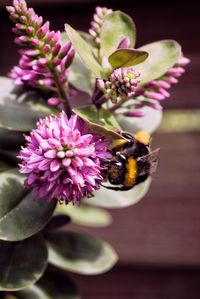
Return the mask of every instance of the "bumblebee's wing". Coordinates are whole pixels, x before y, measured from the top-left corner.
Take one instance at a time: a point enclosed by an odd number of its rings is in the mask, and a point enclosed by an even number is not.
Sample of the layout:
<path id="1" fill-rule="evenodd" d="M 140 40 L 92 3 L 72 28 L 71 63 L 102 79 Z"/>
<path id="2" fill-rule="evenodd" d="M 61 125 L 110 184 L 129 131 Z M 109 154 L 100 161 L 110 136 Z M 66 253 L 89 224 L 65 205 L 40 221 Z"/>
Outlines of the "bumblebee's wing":
<path id="1" fill-rule="evenodd" d="M 158 160 L 159 154 L 160 149 L 159 148 L 153 151 L 149 154 L 141 157 L 136 160 L 140 163 L 144 163 L 144 165 L 148 162 L 150 166 L 149 173 L 151 175 L 155 173 L 157 169 L 159 158 Z"/>

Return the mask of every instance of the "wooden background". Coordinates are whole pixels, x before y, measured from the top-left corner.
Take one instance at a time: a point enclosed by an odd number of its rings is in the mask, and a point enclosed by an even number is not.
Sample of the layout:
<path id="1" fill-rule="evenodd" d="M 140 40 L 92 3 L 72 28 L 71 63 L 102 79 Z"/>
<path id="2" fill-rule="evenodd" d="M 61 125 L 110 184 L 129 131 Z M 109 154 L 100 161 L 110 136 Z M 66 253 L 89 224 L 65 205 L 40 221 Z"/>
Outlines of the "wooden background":
<path id="1" fill-rule="evenodd" d="M 84 229 L 110 242 L 118 251 L 120 258 L 119 264 L 110 272 L 101 276 L 89 277 L 73 275 L 84 299 L 177 299 L 200 299 L 200 177 L 200 140 L 198 132 L 188 132 L 186 133 L 155 133 L 153 145 L 161 147 L 161 160 L 159 170 L 155 176 L 149 193 L 141 202 L 129 208 L 112 211 L 114 222 L 109 228 L 101 229 Z M 94 9 L 95 3 L 116 9 L 121 9 L 131 15 L 136 22 L 138 30 L 138 46 L 155 40 L 173 38 L 182 44 L 185 55 L 192 59 L 192 63 L 187 69 L 187 73 L 172 90 L 172 97 L 165 104 L 165 109 L 185 108 L 183 109 L 200 108 L 199 86 L 200 48 L 200 20 L 199 8 L 195 1 L 190 1 L 185 4 L 180 1 L 142 1 L 93 1 L 33 0 L 28 2 L 32 4 L 38 13 L 49 19 L 55 29 L 63 30 L 63 23 L 68 22 L 77 29 L 87 30 Z M 0 66 L 0 74 L 4 76 L 17 61 L 17 49 L 12 43 L 13 36 L 4 6 L 12 2 L 3 0 L 0 4 L 0 41 L 1 45 Z"/>

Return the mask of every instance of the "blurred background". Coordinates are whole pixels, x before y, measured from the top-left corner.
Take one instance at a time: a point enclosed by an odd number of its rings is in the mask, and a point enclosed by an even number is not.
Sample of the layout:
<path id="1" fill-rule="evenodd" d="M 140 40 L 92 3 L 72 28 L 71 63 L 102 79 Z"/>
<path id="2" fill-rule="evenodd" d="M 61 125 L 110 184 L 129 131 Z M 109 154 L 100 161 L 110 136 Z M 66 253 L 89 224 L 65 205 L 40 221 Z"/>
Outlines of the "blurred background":
<path id="1" fill-rule="evenodd" d="M 135 20 L 137 28 L 137 46 L 161 39 L 175 39 L 182 45 L 185 56 L 191 58 L 191 63 L 187 68 L 186 74 L 180 79 L 180 83 L 171 89 L 171 98 L 165 101 L 164 106 L 166 110 L 163 124 L 154 136 L 153 146 L 161 148 L 160 166 L 154 178 L 150 191 L 142 201 L 129 208 L 111 211 L 115 222 L 109 227 L 100 229 L 83 229 L 110 242 L 115 248 L 119 254 L 120 258 L 118 265 L 110 272 L 101 276 L 86 277 L 86 276 L 73 275 L 84 299 L 172 299 L 200 299 L 200 161 L 199 157 L 200 153 L 200 97 L 199 93 L 200 63 L 200 10 L 197 1 L 190 0 L 185 4 L 181 1 L 151 1 L 145 0 L 141 1 L 125 0 L 121 1 L 69 0 L 26 0 L 41 15 L 51 21 L 51 28 L 63 30 L 63 24 L 67 22 L 77 29 L 87 31 L 96 5 L 122 10 L 130 15 Z M 13 35 L 11 31 L 11 24 L 5 9 L 5 5 L 11 4 L 11 1 L 0 0 L 0 43 L 1 47 L 0 62 L 0 75 L 6 75 L 11 68 L 18 60 L 17 48 L 13 43 Z"/>

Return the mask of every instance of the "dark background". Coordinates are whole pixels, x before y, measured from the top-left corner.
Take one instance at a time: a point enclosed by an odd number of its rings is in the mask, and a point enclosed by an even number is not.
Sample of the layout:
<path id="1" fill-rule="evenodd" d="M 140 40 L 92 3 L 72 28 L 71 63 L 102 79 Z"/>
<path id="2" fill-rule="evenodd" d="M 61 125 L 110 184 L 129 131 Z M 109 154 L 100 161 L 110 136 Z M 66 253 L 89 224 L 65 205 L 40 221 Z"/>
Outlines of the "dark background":
<path id="1" fill-rule="evenodd" d="M 90 277 L 73 275 L 84 299 L 193 299 L 200 299 L 200 158 L 200 140 L 198 130 L 180 133 L 156 133 L 154 137 L 154 146 L 161 146 L 161 160 L 159 170 L 155 176 L 149 193 L 141 202 L 129 208 L 112 211 L 114 222 L 109 228 L 101 229 L 86 229 L 90 232 L 110 242 L 118 251 L 120 258 L 118 265 L 110 272 L 101 276 Z M 51 21 L 51 28 L 63 30 L 63 25 L 66 21 L 77 29 L 87 30 L 96 4 L 110 8 L 122 10 L 132 16 L 136 23 L 137 29 L 137 46 L 161 39 L 175 39 L 182 45 L 184 54 L 192 60 L 187 72 L 181 79 L 179 84 L 173 87 L 171 98 L 164 103 L 165 109 L 200 109 L 199 85 L 200 49 L 200 11 L 196 1 L 189 1 L 185 4 L 181 1 L 125 1 L 97 1 L 33 0 L 28 2 L 46 19 Z M 12 66 L 18 62 L 17 48 L 13 43 L 13 35 L 11 31 L 11 24 L 5 9 L 5 4 L 11 4 L 11 1 L 0 1 L 0 75 L 6 75 Z"/>

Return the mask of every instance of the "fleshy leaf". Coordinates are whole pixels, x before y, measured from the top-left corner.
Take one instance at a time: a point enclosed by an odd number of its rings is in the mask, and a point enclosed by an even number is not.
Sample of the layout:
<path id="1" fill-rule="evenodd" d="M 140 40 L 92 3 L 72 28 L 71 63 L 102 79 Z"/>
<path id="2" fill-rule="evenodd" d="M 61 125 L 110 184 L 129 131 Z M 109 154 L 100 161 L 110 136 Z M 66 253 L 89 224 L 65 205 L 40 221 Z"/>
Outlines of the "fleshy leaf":
<path id="1" fill-rule="evenodd" d="M 36 199 L 34 193 L 29 191 L 25 190 L 23 185 L 24 177 L 18 173 L 18 169 L 13 169 L 0 173 L 0 239 L 10 241 L 16 241 L 25 239 L 35 234 L 41 230 L 47 223 L 52 215 L 56 204 L 56 200 L 49 203 L 43 199 Z"/>
<path id="2" fill-rule="evenodd" d="M 10 242 L 0 241 L 0 291 L 7 290 L 12 290 L 10 291 L 19 290 L 25 288 L 34 283 L 42 276 L 47 265 L 47 250 L 46 245 L 43 239 L 39 236 L 35 236 L 20 242 Z"/>
<path id="3" fill-rule="evenodd" d="M 119 44 L 123 38 L 128 37 L 130 40 L 130 47 L 134 49 L 136 34 L 136 30 L 135 25 L 133 21 L 129 16 L 124 13 L 120 11 L 114 11 L 114 12 L 106 16 L 102 26 L 100 37 L 101 39 L 101 48 L 102 54 L 108 57 L 109 56 L 116 50 Z"/>
<path id="4" fill-rule="evenodd" d="M 25 132 L 29 131 L 35 127 L 35 125 L 39 118 L 44 117 L 50 114 L 52 110 L 45 105 L 41 103 L 34 103 L 30 101 L 18 101 L 17 94 L 13 93 L 14 85 L 13 80 L 5 77 L 0 77 L 1 92 L 0 99 L 0 127 L 5 129 L 17 131 Z"/>
<path id="5" fill-rule="evenodd" d="M 71 84 L 76 88 L 81 91 L 88 93 L 90 95 L 92 95 L 93 87 L 94 89 L 95 80 L 94 75 L 93 77 L 92 73 L 85 65 L 81 60 L 78 54 L 76 54 L 72 64 L 70 68 L 70 71 L 68 79 L 70 84 Z"/>
<path id="6" fill-rule="evenodd" d="M 56 208 L 55 213 L 56 215 L 60 215 L 64 214 L 69 216 L 72 220 L 74 223 L 85 226 L 98 227 L 104 227 L 109 225 L 112 221 L 112 217 L 110 213 L 109 213 L 105 210 L 87 205 L 83 204 L 79 207 L 71 205 L 60 205 L 58 204 Z M 92 203 L 92 198 L 91 201 Z"/>
<path id="7" fill-rule="evenodd" d="M 6 150 L 9 149 L 13 149 L 13 147 L 16 148 L 20 149 L 20 147 L 24 142 L 25 141 L 24 137 L 22 133 L 17 131 L 11 131 L 6 129 L 0 128 L 0 149 Z"/>
<path id="8" fill-rule="evenodd" d="M 24 289 L 24 290 L 19 291 L 16 293 L 17 299 L 54 299 L 48 295 L 44 290 L 37 285 L 33 285 L 29 287 Z"/>
<path id="9" fill-rule="evenodd" d="M 116 115 L 116 118 L 124 131 L 126 131 L 130 132 L 134 134 L 138 132 L 139 131 L 143 130 L 149 133 L 153 133 L 159 126 L 162 120 L 162 115 L 163 115 L 162 111 L 153 109 L 154 108 L 146 107 L 142 108 L 142 109 L 145 113 L 146 114 L 142 117 L 129 117 L 121 115 Z"/>
<path id="10" fill-rule="evenodd" d="M 31 286 L 28 288 L 18 292 L 16 294 L 18 297 L 18 299 L 80 299 L 80 296 L 79 296 L 75 285 L 71 279 L 65 275 L 55 272 L 56 273 L 51 272 L 53 273 L 45 273 L 44 277 L 35 285 Z"/>
<path id="11" fill-rule="evenodd" d="M 88 105 L 82 107 L 73 109 L 74 112 L 80 117 L 85 120 L 88 125 L 93 132 L 101 135 L 108 139 L 117 139 L 122 138 L 119 132 L 121 129 L 116 120 L 114 116 L 108 111 L 102 108 L 98 111 L 95 105 Z"/>
<path id="12" fill-rule="evenodd" d="M 162 40 L 164 41 L 159 41 L 148 44 L 139 48 L 138 50 L 145 51 L 149 53 L 149 57 L 142 63 L 139 65 L 135 67 L 137 71 L 139 71 L 141 75 L 141 85 L 146 83 L 152 80 L 156 79 L 165 74 L 168 70 L 170 68 L 176 64 L 178 60 L 181 56 L 181 48 L 179 44 L 175 41 L 171 40 Z"/>
<path id="13" fill-rule="evenodd" d="M 111 65 L 114 69 L 121 67 L 128 67 L 136 65 L 141 63 L 147 59 L 148 58 L 148 54 L 147 52 L 133 49 L 118 49 L 109 56 L 108 60 Z"/>
<path id="14" fill-rule="evenodd" d="M 131 190 L 127 191 L 115 191 L 107 189 L 103 187 L 102 187 L 97 191 L 94 193 L 94 197 L 90 199 L 83 199 L 86 203 L 90 202 L 90 204 L 101 207 L 108 208 L 121 208 L 130 206 L 137 203 L 138 202 L 143 198 L 149 189 L 151 181 L 151 179 L 147 179 L 145 182 L 135 186 Z"/>
<path id="15" fill-rule="evenodd" d="M 47 225 L 46 224 L 45 230 L 56 230 L 64 227 L 71 222 L 71 218 L 66 214 L 62 213 L 63 214 L 56 213 L 57 209 L 56 207 L 55 213 L 54 211 L 55 215 L 56 216 L 53 216 Z M 60 206 L 59 204 L 58 206 Z"/>
<path id="16" fill-rule="evenodd" d="M 1 159 L 8 163 L 15 164 L 17 163 L 17 159 L 16 156 L 17 156 L 20 149 L 21 145 L 23 145 L 25 141 L 25 139 L 22 132 L 13 131 L 1 128 L 0 129 L 0 159 Z"/>
<path id="17" fill-rule="evenodd" d="M 87 93 L 91 96 L 94 86 L 95 82 L 95 78 L 91 70 L 88 68 L 86 66 L 83 62 L 77 52 L 70 67 L 70 70 L 68 78 L 69 83 L 79 90 Z M 93 41 L 91 37 L 88 33 L 84 32 L 79 32 L 82 38 L 92 47 L 92 51 L 97 50 L 93 47 L 92 43 Z M 65 43 L 69 41 L 69 38 L 66 32 L 62 32 L 61 35 L 61 40 L 63 47 Z"/>
<path id="18" fill-rule="evenodd" d="M 88 69 L 92 71 L 97 78 L 101 78 L 102 76 L 102 69 L 100 65 L 97 61 L 94 56 L 94 54 L 91 48 L 87 43 L 76 30 L 73 29 L 70 25 L 66 24 L 65 27 L 66 33 L 67 31 L 68 36 L 74 47 L 78 53 L 81 59 L 87 67 Z"/>
<path id="19" fill-rule="evenodd" d="M 58 232 L 50 233 L 46 234 L 47 241 L 49 250 L 49 261 L 51 264 L 64 270 L 87 275 L 92 275 L 104 273 L 113 267 L 117 261 L 117 256 L 115 252 L 109 244 L 101 240 L 95 238 L 87 234 L 69 231 L 65 232 Z"/>

